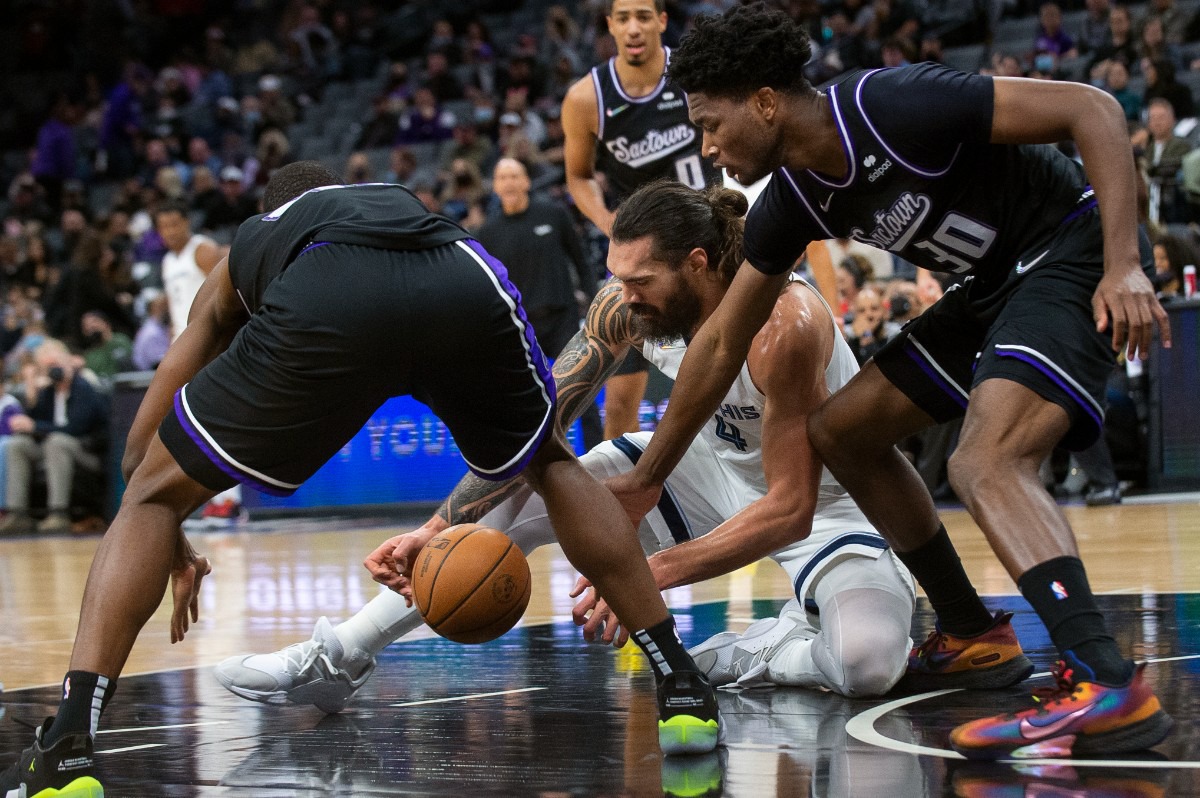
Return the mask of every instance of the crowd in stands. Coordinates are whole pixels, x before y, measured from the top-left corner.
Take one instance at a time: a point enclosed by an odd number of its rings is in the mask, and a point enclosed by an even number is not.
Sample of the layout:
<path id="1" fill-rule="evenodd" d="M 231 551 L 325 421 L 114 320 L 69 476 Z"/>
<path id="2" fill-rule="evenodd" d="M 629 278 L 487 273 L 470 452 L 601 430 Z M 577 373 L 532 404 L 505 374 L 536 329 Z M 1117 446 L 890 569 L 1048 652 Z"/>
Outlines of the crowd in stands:
<path id="1" fill-rule="evenodd" d="M 160 264 L 166 247 L 154 227 L 154 210 L 167 201 L 186 202 L 192 227 L 228 244 L 239 222 L 258 211 L 258 194 L 274 168 L 298 158 L 317 158 L 343 171 L 348 182 L 391 181 L 407 185 L 431 208 L 476 229 L 499 210 L 488 177 L 500 156 L 525 164 L 534 192 L 570 206 L 562 180 L 563 135 L 558 109 L 569 86 L 592 66 L 616 54 L 604 24 L 604 0 L 550 5 L 544 0 L 486 0 L 440 5 L 367 0 L 261 0 L 257 2 L 16 0 L 0 25 L 0 188 L 0 278 L 3 294 L 0 346 L 7 389 L 20 400 L 50 378 L 36 370 L 38 346 L 49 340 L 63 341 L 77 356 L 79 371 L 101 391 L 120 370 L 152 368 L 170 336 L 161 293 Z M 1195 262 L 1193 229 L 1200 220 L 1200 150 L 1196 149 L 1195 88 L 1200 86 L 1200 14 L 1189 0 L 1155 0 L 1131 6 L 1096 0 L 1036 4 L 1030 0 L 784 0 L 781 4 L 813 35 L 814 57 L 804 69 L 816 84 L 853 70 L 928 61 L 988 74 L 1089 82 L 1110 92 L 1124 109 L 1144 183 L 1140 214 L 1158 242 L 1164 295 L 1180 289 L 1182 265 Z M 860 256 L 839 257 L 847 336 L 860 356 L 869 357 L 899 323 L 934 301 L 944 285 L 899 263 L 882 275 Z M 722 12 L 732 0 L 669 0 L 666 44 L 676 43 L 696 15 Z M 598 277 L 603 274 L 603 236 L 575 213 Z"/>

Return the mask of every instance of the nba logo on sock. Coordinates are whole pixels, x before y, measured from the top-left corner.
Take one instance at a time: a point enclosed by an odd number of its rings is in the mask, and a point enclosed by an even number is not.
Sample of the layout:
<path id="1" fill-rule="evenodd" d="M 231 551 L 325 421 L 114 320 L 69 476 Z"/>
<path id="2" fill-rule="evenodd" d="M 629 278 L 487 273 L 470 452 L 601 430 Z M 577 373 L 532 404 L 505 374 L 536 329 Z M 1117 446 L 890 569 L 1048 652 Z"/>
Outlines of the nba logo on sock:
<path id="1" fill-rule="evenodd" d="M 1050 586 L 1052 591 L 1058 600 L 1065 600 L 1068 596 L 1068 592 L 1060 581 L 1053 581 Z"/>
<path id="2" fill-rule="evenodd" d="M 64 702 L 69 698 L 70 690 L 71 686 L 70 677 L 68 677 L 64 680 L 63 697 Z"/>

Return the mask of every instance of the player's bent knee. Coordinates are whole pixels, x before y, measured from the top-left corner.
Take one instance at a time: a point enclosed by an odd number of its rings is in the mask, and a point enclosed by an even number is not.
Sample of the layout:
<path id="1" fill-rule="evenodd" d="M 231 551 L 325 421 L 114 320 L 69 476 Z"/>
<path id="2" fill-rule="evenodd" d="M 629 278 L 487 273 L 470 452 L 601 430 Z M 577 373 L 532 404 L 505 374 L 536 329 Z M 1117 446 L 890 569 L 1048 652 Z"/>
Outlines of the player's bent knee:
<path id="1" fill-rule="evenodd" d="M 843 674 L 842 693 L 849 697 L 874 697 L 884 695 L 898 682 L 906 667 L 908 651 L 908 638 L 905 632 L 891 629 L 881 631 L 852 645 L 843 644 L 841 665 Z"/>

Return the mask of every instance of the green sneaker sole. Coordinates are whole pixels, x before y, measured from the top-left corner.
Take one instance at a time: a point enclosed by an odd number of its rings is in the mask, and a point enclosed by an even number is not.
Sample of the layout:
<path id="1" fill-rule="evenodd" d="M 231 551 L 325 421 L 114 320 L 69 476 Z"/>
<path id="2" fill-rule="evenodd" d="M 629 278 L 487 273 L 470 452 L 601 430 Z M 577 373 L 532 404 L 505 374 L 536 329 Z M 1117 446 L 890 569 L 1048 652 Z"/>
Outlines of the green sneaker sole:
<path id="1" fill-rule="evenodd" d="M 665 756 L 709 753 L 717 747 L 720 729 L 717 719 L 703 721 L 693 716 L 681 714 L 664 721 L 660 719 L 658 729 L 660 747 Z"/>

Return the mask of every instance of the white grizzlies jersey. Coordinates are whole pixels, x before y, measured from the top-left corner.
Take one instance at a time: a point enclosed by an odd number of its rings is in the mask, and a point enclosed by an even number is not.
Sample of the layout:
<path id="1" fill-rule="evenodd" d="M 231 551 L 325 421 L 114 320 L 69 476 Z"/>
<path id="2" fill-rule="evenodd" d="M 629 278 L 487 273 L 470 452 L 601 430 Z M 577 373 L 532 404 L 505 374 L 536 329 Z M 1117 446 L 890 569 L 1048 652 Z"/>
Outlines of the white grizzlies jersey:
<path id="1" fill-rule="evenodd" d="M 766 399 L 752 380 L 748 365 L 744 364 L 711 422 L 700 432 L 714 452 L 751 490 L 761 496 L 767 491 L 762 462 L 762 417 Z M 834 349 L 824 374 L 830 395 L 845 385 L 858 370 L 858 364 L 826 305 L 830 327 L 834 332 Z M 861 513 L 829 471 L 823 467 L 816 513 L 850 513 L 861 518 Z M 686 350 L 686 343 L 681 339 L 665 345 L 645 343 L 642 350 L 646 358 L 671 379 L 676 378 Z M 819 294 L 801 279 L 792 279 L 820 298 Z"/>
<path id="2" fill-rule="evenodd" d="M 162 278 L 165 292 L 167 297 L 172 330 L 172 340 L 178 337 L 186 326 L 191 305 L 207 276 L 197 265 L 195 254 L 198 247 L 204 243 L 216 245 L 213 240 L 197 233 L 191 237 L 185 246 L 178 254 L 168 251 L 164 256 L 162 262 Z"/>

